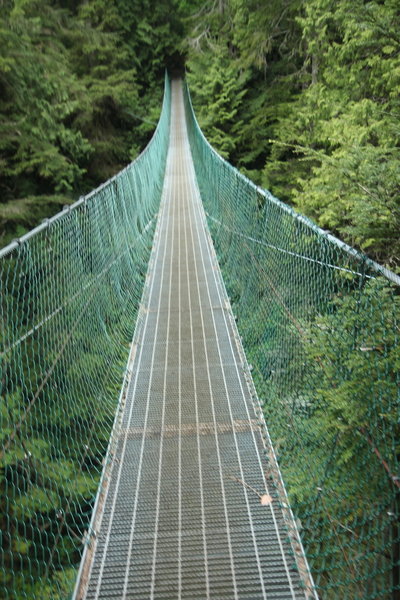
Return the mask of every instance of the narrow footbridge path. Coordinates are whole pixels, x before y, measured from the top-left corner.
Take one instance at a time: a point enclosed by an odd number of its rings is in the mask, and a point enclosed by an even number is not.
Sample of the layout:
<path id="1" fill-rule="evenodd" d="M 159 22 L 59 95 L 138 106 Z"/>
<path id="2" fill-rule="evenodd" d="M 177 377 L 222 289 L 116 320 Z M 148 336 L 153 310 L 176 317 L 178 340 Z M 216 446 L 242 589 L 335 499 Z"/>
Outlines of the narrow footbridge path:
<path id="1" fill-rule="evenodd" d="M 400 277 L 324 230 L 245 177 L 210 146 L 195 118 L 187 85 L 166 77 L 163 106 L 158 124 L 150 143 L 130 165 L 88 194 L 0 250 L 0 598 L 39 600 L 319 600 L 400 600 L 399 332 Z"/>
<path id="2" fill-rule="evenodd" d="M 91 550 L 86 553 L 76 597 L 89 600 L 119 598 L 139 599 L 210 598 L 293 599 L 310 597 L 306 567 L 285 500 L 277 480 L 279 473 L 266 472 L 265 452 L 273 453 L 259 427 L 250 377 L 216 259 L 199 194 L 187 136 L 181 84 L 176 80 L 172 85 L 172 122 L 165 181 L 153 248 L 132 349 L 134 355 L 132 373 L 115 443 L 114 456 L 102 499 L 98 504 L 95 520 L 97 535 Z"/>

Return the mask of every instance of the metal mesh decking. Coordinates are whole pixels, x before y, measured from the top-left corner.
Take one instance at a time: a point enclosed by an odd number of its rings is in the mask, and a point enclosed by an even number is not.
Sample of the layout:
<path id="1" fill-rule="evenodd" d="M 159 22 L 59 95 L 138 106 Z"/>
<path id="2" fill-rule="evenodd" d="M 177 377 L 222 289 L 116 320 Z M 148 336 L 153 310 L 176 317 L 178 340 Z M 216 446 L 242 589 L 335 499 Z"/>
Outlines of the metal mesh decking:
<path id="1" fill-rule="evenodd" d="M 99 505 L 96 523 L 97 535 L 94 549 L 86 554 L 86 565 L 76 597 L 89 600 L 118 598 L 171 600 L 177 598 L 303 599 L 312 595 L 304 561 L 279 485 L 279 474 L 266 472 L 265 451 L 272 455 L 271 448 L 265 449 L 253 404 L 249 377 L 208 232 L 196 184 L 184 119 L 181 84 L 173 81 L 172 131 L 163 196 L 144 298 L 134 341 L 134 363 L 107 488 Z M 265 506 L 259 501 L 264 494 Z"/>

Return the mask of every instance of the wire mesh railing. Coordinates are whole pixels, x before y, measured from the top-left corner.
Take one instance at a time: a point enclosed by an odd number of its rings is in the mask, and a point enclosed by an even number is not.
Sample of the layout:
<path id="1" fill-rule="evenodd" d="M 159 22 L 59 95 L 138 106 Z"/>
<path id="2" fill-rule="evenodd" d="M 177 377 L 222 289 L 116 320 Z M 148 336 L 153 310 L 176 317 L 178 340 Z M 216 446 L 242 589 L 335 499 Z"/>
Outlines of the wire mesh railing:
<path id="1" fill-rule="evenodd" d="M 1 437 L 0 456 L 1 518 L 0 597 L 11 600 L 30 599 L 69 598 L 72 592 L 83 548 L 90 540 L 89 523 L 115 417 L 148 262 L 162 188 L 169 137 L 170 113 L 170 83 L 166 77 L 163 109 L 155 134 L 144 152 L 130 165 L 98 189 L 0 251 L 1 311 L 0 345 L 1 351 Z"/>
<path id="2" fill-rule="evenodd" d="M 189 132 L 198 180 L 217 252 L 269 429 L 320 598 L 396 600 L 400 598 L 399 469 L 399 278 L 322 230 L 247 180 L 213 151 L 201 133 L 186 95 Z M 74 583 L 83 546 L 90 541 L 89 523 L 116 411 L 151 246 L 162 183 L 168 141 L 170 98 L 167 82 L 162 115 L 152 142 L 138 159 L 113 179 L 0 252 L 1 294 L 1 409 L 1 526 L 0 597 L 15 600 L 25 598 L 69 598 Z"/>
<path id="3" fill-rule="evenodd" d="M 186 88 L 186 113 L 192 152 L 199 186 L 220 264 L 258 393 L 318 593 L 321 599 L 359 599 L 394 600 L 400 598 L 399 479 L 400 436 L 399 381 L 400 354 L 399 335 L 400 278 L 318 227 L 251 182 L 218 155 L 204 138 L 194 115 L 189 94 Z"/>

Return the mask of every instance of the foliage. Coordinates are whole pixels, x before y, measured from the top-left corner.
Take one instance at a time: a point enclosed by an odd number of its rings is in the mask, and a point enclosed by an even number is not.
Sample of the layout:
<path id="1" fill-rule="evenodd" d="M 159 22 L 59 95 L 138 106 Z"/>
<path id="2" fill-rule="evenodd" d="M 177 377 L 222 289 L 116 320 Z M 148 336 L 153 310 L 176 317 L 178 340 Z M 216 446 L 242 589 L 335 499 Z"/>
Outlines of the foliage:
<path id="1" fill-rule="evenodd" d="M 51 194 L 70 191 L 80 182 L 84 170 L 82 166 L 90 153 L 92 147 L 79 131 L 75 131 L 67 124 L 78 104 L 79 85 L 69 66 L 67 54 L 58 36 L 64 27 L 64 14 L 59 10 L 46 6 L 44 2 L 19 2 L 2 12 L 0 26 L 0 85 L 1 89 L 0 114 L 0 147 L 2 158 L 2 174 L 0 184 L 2 203 L 18 198 L 40 194 Z"/>
<path id="2" fill-rule="evenodd" d="M 117 172 L 147 144 L 158 118 L 164 67 L 180 67 L 184 53 L 195 107 L 208 140 L 244 173 L 371 256 L 397 269 L 400 246 L 399 163 L 400 66 L 399 9 L 397 0 L 273 0 L 266 6 L 254 0 L 187 1 L 183 0 L 3 0 L 0 17 L 0 239 L 2 245 Z M 222 197 L 218 210 L 233 231 L 213 227 L 220 259 L 260 396 L 268 400 L 264 407 L 292 503 L 301 520 L 314 573 L 327 598 L 336 598 L 338 573 L 346 572 L 347 597 L 378 597 L 387 581 L 399 579 L 391 562 L 398 554 L 397 520 L 389 521 L 397 510 L 394 474 L 398 468 L 398 294 L 379 280 L 359 280 L 352 265 L 326 252 L 326 245 L 293 225 L 293 218 L 270 207 L 258 196 L 240 205 L 236 178 L 232 206 Z M 1 475 L 2 510 L 7 506 L 12 541 L 2 537 L 9 559 L 21 574 L 15 576 L 16 588 L 23 585 L 22 572 L 32 556 L 39 563 L 29 595 L 51 596 L 67 588 L 75 573 L 55 574 L 50 585 L 43 564 L 50 564 L 58 535 L 64 540 L 59 563 L 67 562 L 88 519 L 96 484 L 92 475 L 100 469 L 123 365 L 115 358 L 104 368 L 112 330 L 122 328 L 122 316 L 102 318 L 122 289 L 97 297 L 92 313 L 99 319 L 95 330 L 78 329 L 66 362 L 55 371 L 55 380 L 72 382 L 68 388 L 47 385 L 44 404 L 30 412 L 34 426 L 26 428 L 26 439 L 19 439 Z M 24 364 L 19 383 L 8 384 L 1 408 L 5 437 L 19 418 L 26 398 L 41 386 L 34 372 L 33 353 L 41 366 L 51 364 L 70 329 L 56 319 L 49 335 L 50 351 L 29 344 L 12 365 L 3 362 L 3 377 L 10 377 L 17 364 Z M 10 276 L 2 300 L 18 314 L 17 331 L 32 323 L 34 297 L 24 298 L 24 291 L 45 280 L 42 269 L 18 272 L 10 260 Z M 74 460 L 82 454 L 82 434 L 93 427 L 98 450 L 85 456 L 83 473 L 70 484 Z M 96 415 L 83 390 L 93 380 L 110 400 L 97 396 Z M 271 248 L 234 245 L 236 233 L 256 240 L 266 235 Z M 90 253 L 82 257 L 82 276 L 89 277 L 96 259 Z M 317 257 L 296 271 L 300 244 L 304 255 Z M 315 298 L 317 276 L 323 279 L 324 297 Z M 228 185 L 228 173 L 219 171 L 218 190 Z M 363 576 L 374 583 L 360 591 L 359 582 Z M 90 243 L 99 241 L 100 231 L 89 231 Z M 326 274 L 321 263 L 343 269 Z M 54 266 L 50 278 L 64 279 Z M 45 426 L 51 433 L 51 441 L 42 439 Z M 57 293 L 69 295 L 60 282 Z M 23 495 L 11 493 L 16 485 Z M 35 556 L 34 544 L 43 549 Z M 145 262 L 136 268 L 143 274 Z"/>
<path id="3" fill-rule="evenodd" d="M 165 64 L 172 66 L 180 61 L 179 46 L 183 32 L 182 15 L 188 8 L 175 0 L 161 3 L 150 0 L 131 2 L 120 0 L 97 0 L 72 2 L 68 0 L 10 0 L 1 4 L 0 24 L 0 245 L 5 244 L 80 195 L 103 182 L 120 170 L 144 148 L 153 133 L 160 111 Z"/>
<path id="4" fill-rule="evenodd" d="M 330 600 L 365 598 L 380 600 L 392 600 L 398 590 L 399 516 L 399 363 L 399 287 L 381 274 L 380 269 L 354 250 L 349 251 L 302 216 L 254 186 L 209 149 L 193 118 L 188 118 L 189 129 L 197 176 L 218 258 L 258 395 L 261 399 L 268 429 L 319 595 Z M 273 463 L 265 471 L 273 480 L 275 476 Z"/>
<path id="5" fill-rule="evenodd" d="M 237 149 L 241 142 L 243 123 L 240 117 L 240 111 L 246 91 L 240 73 L 228 53 L 219 48 L 212 56 L 211 63 L 206 70 L 206 63 L 210 62 L 208 57 L 200 54 L 196 65 L 197 69 L 204 72 L 204 78 L 199 78 L 189 74 L 189 83 L 193 89 L 200 106 L 200 116 L 205 134 L 212 145 L 218 148 L 221 155 L 228 159 L 237 156 Z"/>
<path id="6" fill-rule="evenodd" d="M 0 308 L 0 342 L 1 362 L 0 385 L 0 491 L 1 547 L 0 596 L 12 600 L 23 598 L 59 598 L 70 594 L 86 535 L 113 425 L 146 271 L 161 193 L 169 135 L 170 96 L 167 84 L 164 110 L 152 142 L 133 164 L 92 194 L 4 253 L 0 262 L 1 303 Z"/>
<path id="7" fill-rule="evenodd" d="M 293 188 L 292 200 L 301 210 L 316 218 L 321 225 L 337 232 L 352 244 L 362 247 L 379 260 L 385 260 L 394 267 L 399 254 L 398 233 L 400 225 L 398 191 L 399 187 L 398 164 L 400 158 L 398 144 L 399 84 L 400 62 L 398 30 L 399 17 L 398 9 L 393 2 L 350 2 L 344 0 L 338 3 L 316 1 L 307 3 L 305 14 L 297 19 L 302 28 L 303 43 L 307 45 L 306 67 L 313 63 L 306 87 L 294 102 L 286 115 L 280 119 L 274 134 L 276 139 L 271 162 L 265 169 L 270 181 L 274 185 L 274 177 L 289 148 L 294 155 L 291 161 L 290 171 L 283 169 Z"/>
<path id="8" fill-rule="evenodd" d="M 366 251 L 374 258 L 395 268 L 398 263 L 399 249 L 399 149 L 398 138 L 400 51 L 398 4 L 392 0 L 349 1 L 313 0 L 306 2 L 270 2 L 267 11 L 259 3 L 240 0 L 227 0 L 221 3 L 206 3 L 202 16 L 202 24 L 194 22 L 189 58 L 194 104 L 205 132 L 215 147 L 255 180 L 267 187 L 278 197 L 289 202 L 350 243 Z M 213 92 L 213 82 L 217 86 L 223 71 L 229 102 L 221 109 Z M 234 119 L 226 119 L 231 109 Z"/>

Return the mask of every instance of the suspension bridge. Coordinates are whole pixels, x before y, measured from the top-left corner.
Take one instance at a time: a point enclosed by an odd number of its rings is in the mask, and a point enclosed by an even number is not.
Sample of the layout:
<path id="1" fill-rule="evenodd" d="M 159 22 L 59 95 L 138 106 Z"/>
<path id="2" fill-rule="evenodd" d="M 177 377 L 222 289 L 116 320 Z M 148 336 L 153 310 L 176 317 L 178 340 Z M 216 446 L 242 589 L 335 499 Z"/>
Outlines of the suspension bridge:
<path id="1" fill-rule="evenodd" d="M 151 142 L 138 159 L 104 185 L 0 251 L 2 296 L 1 329 L 2 511 L 0 594 L 5 598 L 109 599 L 113 598 L 312 599 L 400 599 L 398 424 L 399 420 L 399 277 L 335 238 L 245 178 L 211 148 L 197 124 L 186 85 L 167 77 L 161 118 Z"/>

